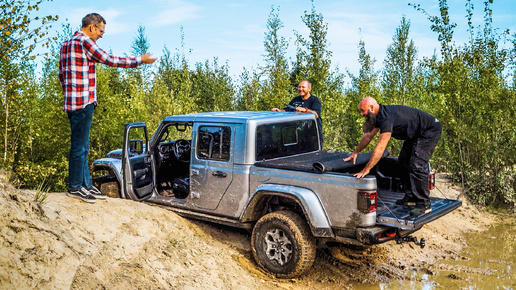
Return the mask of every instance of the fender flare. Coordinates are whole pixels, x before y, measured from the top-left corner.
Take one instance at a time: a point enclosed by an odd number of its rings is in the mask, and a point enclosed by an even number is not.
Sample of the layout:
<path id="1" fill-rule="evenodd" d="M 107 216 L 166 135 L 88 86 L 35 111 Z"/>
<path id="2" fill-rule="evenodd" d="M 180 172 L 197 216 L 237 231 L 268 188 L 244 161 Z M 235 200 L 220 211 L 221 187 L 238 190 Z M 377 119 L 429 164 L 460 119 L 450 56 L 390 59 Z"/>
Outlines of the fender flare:
<path id="1" fill-rule="evenodd" d="M 264 204 L 261 203 L 269 197 L 276 196 L 288 197 L 294 199 L 301 207 L 311 229 L 312 233 L 315 237 L 335 237 L 331 225 L 323 206 L 319 198 L 315 192 L 309 189 L 300 187 L 274 184 L 262 184 L 253 192 L 251 200 L 249 201 L 243 214 L 241 220 L 245 222 L 257 220 L 256 212 L 262 212 L 263 208 L 258 208 Z"/>
<path id="2" fill-rule="evenodd" d="M 103 159 L 96 160 L 93 162 L 91 166 L 92 172 L 99 169 L 106 169 L 111 170 L 114 174 L 119 185 L 121 198 L 126 198 L 122 187 L 121 164 L 121 160 L 117 159 L 107 158 L 101 158 Z"/>

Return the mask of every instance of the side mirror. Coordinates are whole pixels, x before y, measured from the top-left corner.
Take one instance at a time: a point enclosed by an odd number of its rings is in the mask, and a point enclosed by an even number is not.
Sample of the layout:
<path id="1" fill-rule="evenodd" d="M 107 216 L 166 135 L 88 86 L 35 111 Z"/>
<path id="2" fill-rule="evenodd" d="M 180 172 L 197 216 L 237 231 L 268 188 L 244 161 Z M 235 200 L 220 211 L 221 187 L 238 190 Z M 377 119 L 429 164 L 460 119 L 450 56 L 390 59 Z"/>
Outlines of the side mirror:
<path id="1" fill-rule="evenodd" d="M 139 139 L 134 139 L 136 140 L 129 140 L 129 151 L 130 153 L 134 153 L 139 155 L 143 153 L 143 140 Z"/>

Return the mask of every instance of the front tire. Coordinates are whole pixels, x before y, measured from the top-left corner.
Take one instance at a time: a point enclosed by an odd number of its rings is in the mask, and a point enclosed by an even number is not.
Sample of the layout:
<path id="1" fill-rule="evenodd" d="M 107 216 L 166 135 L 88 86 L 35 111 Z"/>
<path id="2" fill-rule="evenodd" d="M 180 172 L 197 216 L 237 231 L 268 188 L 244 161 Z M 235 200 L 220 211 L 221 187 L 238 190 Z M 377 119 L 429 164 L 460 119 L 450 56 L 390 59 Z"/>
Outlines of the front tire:
<path id="1" fill-rule="evenodd" d="M 101 184 L 99 189 L 102 193 L 107 195 L 108 197 L 115 198 L 120 198 L 119 190 L 119 186 L 117 181 L 113 181 L 109 182 L 105 182 Z"/>
<path id="2" fill-rule="evenodd" d="M 253 255 L 259 266 L 281 278 L 292 278 L 300 275 L 312 266 L 314 262 L 316 254 L 316 242 L 307 224 L 298 214 L 288 211 L 280 211 L 265 215 L 258 221 L 253 229 L 251 240 Z"/>

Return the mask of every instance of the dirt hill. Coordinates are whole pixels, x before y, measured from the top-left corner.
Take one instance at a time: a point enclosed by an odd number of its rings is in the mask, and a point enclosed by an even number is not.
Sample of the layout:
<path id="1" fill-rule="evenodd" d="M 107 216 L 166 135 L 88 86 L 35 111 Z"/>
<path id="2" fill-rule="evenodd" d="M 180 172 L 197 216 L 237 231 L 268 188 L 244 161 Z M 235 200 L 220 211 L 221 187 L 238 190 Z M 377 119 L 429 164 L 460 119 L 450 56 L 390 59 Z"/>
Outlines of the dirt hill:
<path id="1" fill-rule="evenodd" d="M 245 289 L 348 288 L 353 283 L 369 283 L 386 282 L 392 279 L 407 279 L 403 270 L 439 259 L 457 257 L 465 243 L 460 234 L 467 231 L 480 231 L 492 222 L 492 217 L 465 202 L 461 208 L 423 228 L 415 236 L 427 238 L 427 246 L 422 249 L 412 244 L 398 245 L 394 242 L 368 248 L 361 248 L 332 245 L 319 248 L 315 266 L 300 278 L 285 280 L 276 279 L 262 272 L 255 264 L 250 251 L 248 232 L 186 219 L 160 207 L 128 200 L 116 199 L 99 200 L 93 205 L 68 197 L 63 193 L 50 193 L 43 203 L 35 201 L 36 191 L 18 190 L 5 181 L 5 174 L 0 172 L 0 289 L 172 289 Z M 449 198 L 456 198 L 460 192 L 450 186 L 446 179 L 439 176 L 437 196 L 444 194 Z"/>

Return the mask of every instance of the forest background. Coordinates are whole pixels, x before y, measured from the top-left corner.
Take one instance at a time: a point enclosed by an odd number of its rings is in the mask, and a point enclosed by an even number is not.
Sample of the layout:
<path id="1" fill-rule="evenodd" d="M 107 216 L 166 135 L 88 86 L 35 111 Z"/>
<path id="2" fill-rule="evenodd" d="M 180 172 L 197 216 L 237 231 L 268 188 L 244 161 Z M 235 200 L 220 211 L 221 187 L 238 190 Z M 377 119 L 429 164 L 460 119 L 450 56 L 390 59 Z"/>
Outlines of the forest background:
<path id="1" fill-rule="evenodd" d="M 166 47 L 155 65 L 129 69 L 119 69 L 97 64 L 97 96 L 99 103 L 94 115 L 90 137 L 90 161 L 101 158 L 109 151 L 121 147 L 123 127 L 126 122 L 145 121 L 152 133 L 164 116 L 208 111 L 267 110 L 290 101 L 300 80 L 307 79 L 311 81 L 314 94 L 321 99 L 326 150 L 352 151 L 362 136 L 361 128 L 363 120 L 357 109 L 359 101 L 369 95 L 384 104 L 401 104 L 419 108 L 437 117 L 443 123 L 443 135 L 431 160 L 436 172 L 449 172 L 456 182 L 461 184 L 466 195 L 478 204 L 516 210 L 516 101 L 515 86 L 516 34 L 493 27 L 492 0 L 484 1 L 482 24 L 473 22 L 473 4 L 468 0 L 464 0 L 470 42 L 456 45 L 453 36 L 456 25 L 449 16 L 447 0 L 439 0 L 440 15 L 430 15 L 421 5 L 413 5 L 426 19 L 442 46 L 432 57 L 418 59 L 416 47 L 410 36 L 410 20 L 402 17 L 387 49 L 382 69 L 374 70 L 375 59 L 368 54 L 365 41 L 359 41 L 357 57 L 361 67 L 358 74 L 331 69 L 332 55 L 326 39 L 328 26 L 314 5 L 300 17 L 309 34 L 295 33 L 296 56 L 290 62 L 286 54 L 291 42 L 284 36 L 278 8 L 272 7 L 268 18 L 264 41 L 264 66 L 250 70 L 245 69 L 237 78 L 230 77 L 228 63 L 219 63 L 218 57 L 190 65 L 184 48 L 173 53 Z M 57 37 L 49 38 L 47 33 L 59 16 L 55 15 L 40 17 L 32 16 L 46 0 L 1 0 L 0 5 L 0 116 L 1 123 L 0 166 L 11 173 L 11 181 L 22 187 L 66 191 L 67 159 L 69 147 L 69 122 L 62 110 L 63 94 L 58 78 L 59 48 L 77 29 L 65 24 Z M 148 52 L 149 46 L 144 27 L 140 25 L 131 47 L 131 56 Z M 41 73 L 36 71 L 35 47 L 43 45 L 49 53 L 44 54 Z M 388 146 L 392 155 L 397 157 L 402 143 L 393 139 Z"/>

